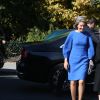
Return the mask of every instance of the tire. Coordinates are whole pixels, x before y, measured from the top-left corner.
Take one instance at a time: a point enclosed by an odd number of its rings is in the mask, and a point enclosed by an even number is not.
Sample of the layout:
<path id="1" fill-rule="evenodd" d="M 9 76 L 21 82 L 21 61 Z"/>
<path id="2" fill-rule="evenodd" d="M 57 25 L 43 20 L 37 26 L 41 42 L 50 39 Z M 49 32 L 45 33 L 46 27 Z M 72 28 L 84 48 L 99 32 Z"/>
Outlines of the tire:
<path id="1" fill-rule="evenodd" d="M 24 80 L 25 79 L 25 75 L 21 73 L 17 73 L 17 75 L 19 79 L 23 79 Z"/>
<path id="2" fill-rule="evenodd" d="M 2 53 L 0 51 L 0 68 L 2 68 L 4 64 L 4 57 Z"/>
<path id="3" fill-rule="evenodd" d="M 63 66 L 62 62 L 61 64 L 56 65 L 50 72 L 49 79 L 49 84 L 51 89 L 55 92 L 60 92 L 60 93 L 65 91 L 68 90 L 69 90 L 69 82 L 67 78 L 67 73 Z"/>

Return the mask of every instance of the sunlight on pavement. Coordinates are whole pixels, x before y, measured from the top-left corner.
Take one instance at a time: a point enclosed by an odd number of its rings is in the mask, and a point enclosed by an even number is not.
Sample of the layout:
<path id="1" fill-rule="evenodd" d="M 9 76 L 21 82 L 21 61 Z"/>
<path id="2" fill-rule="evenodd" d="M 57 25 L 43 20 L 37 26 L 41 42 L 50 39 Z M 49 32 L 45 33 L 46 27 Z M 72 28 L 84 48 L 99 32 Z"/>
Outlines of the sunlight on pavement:
<path id="1" fill-rule="evenodd" d="M 16 62 L 5 62 L 4 66 L 3 67 L 3 68 L 10 69 L 16 69 Z"/>

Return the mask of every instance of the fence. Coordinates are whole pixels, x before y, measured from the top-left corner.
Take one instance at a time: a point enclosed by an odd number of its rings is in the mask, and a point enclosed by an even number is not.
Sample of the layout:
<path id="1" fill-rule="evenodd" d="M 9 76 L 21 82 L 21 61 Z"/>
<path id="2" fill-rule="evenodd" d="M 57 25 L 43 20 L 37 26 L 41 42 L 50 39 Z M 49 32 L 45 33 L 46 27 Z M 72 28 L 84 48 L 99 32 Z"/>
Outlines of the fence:
<path id="1" fill-rule="evenodd" d="M 23 42 L 22 44 L 22 42 L 14 41 L 9 41 L 11 42 L 7 42 L 5 46 L 5 54 L 7 57 L 11 57 L 18 56 L 20 53 L 20 51 L 22 47 Z"/>

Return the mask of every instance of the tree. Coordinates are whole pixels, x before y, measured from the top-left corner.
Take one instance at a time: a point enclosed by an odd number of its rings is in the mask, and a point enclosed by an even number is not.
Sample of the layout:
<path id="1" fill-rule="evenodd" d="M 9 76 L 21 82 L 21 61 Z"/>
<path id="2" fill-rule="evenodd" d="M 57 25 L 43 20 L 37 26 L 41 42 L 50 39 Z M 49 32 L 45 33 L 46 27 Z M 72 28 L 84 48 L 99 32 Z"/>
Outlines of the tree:
<path id="1" fill-rule="evenodd" d="M 100 19 L 100 13 L 99 15 L 100 7 L 100 2 L 96 2 L 96 3 L 91 2 L 91 0 L 0 0 L 0 24 L 7 33 L 9 33 L 13 34 L 18 37 L 26 34 L 29 33 L 30 29 L 34 28 L 35 27 L 39 29 L 40 31 L 48 31 L 51 26 L 55 27 L 52 29 L 61 28 L 72 28 L 75 18 L 76 17 L 80 15 L 87 16 L 87 18 L 90 18 L 92 16 L 96 17 L 99 21 Z M 43 34 L 41 32 L 39 33 Z"/>
<path id="2" fill-rule="evenodd" d="M 36 26 L 40 29 L 43 30 L 47 30 L 48 27 L 48 22 L 46 21 L 44 16 L 42 16 L 42 14 L 44 11 L 44 9 L 41 9 L 44 7 L 41 7 L 41 5 L 43 1 L 39 0 L 0 0 L 0 23 L 4 30 L 8 30 L 5 32 L 8 32 L 12 34 L 14 34 L 19 37 L 20 36 L 26 34 L 29 30 L 31 28 L 35 26 Z M 45 27 L 46 25 L 47 27 Z"/>
<path id="3" fill-rule="evenodd" d="M 68 4 L 67 0 L 52 0 L 48 1 L 50 0 L 45 0 L 45 6 L 44 6 L 47 10 L 49 14 L 50 19 L 49 21 L 56 27 L 60 27 L 60 28 L 64 27 L 69 28 L 73 26 L 73 23 L 75 19 L 75 17 L 80 16 L 87 16 L 87 18 L 90 18 L 92 16 L 96 17 L 99 21 L 100 19 L 100 14 L 97 12 L 100 11 L 100 2 L 95 4 L 95 7 L 93 6 L 90 0 L 72 0 L 72 4 L 71 8 L 68 8 L 67 4 L 68 6 Z"/>

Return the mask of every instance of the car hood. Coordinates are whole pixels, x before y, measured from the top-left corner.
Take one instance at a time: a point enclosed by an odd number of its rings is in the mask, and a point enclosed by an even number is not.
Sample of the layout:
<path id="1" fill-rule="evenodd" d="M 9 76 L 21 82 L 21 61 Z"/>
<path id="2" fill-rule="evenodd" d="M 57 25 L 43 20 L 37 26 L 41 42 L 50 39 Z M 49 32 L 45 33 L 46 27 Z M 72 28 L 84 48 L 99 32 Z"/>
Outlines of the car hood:
<path id="1" fill-rule="evenodd" d="M 61 48 L 58 46 L 57 46 L 52 42 L 38 41 L 39 42 L 34 42 L 23 44 L 22 47 L 28 50 L 34 52 L 32 51 L 37 52 L 42 52 L 53 51 L 57 51 Z"/>

